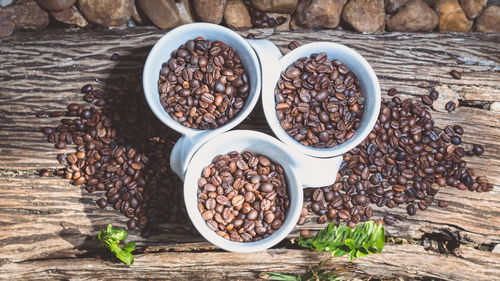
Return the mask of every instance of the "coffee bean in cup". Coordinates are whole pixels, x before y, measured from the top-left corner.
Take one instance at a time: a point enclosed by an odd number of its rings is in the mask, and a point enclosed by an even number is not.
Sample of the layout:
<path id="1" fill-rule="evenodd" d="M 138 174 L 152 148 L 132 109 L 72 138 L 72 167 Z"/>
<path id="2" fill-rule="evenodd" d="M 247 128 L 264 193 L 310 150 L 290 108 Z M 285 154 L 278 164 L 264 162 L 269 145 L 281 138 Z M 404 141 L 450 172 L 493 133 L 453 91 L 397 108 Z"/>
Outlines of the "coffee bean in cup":
<path id="1" fill-rule="evenodd" d="M 188 41 L 172 52 L 171 57 L 161 68 L 158 85 L 161 104 L 172 119 L 187 127 L 195 129 L 215 129 L 229 122 L 243 107 L 250 91 L 249 78 L 235 50 L 221 41 L 212 41 L 200 37 Z"/>
<path id="2" fill-rule="evenodd" d="M 248 242 L 263 239 L 277 231 L 283 223 L 289 204 L 288 186 L 283 168 L 263 155 L 258 155 L 247 151 L 240 153 L 234 151 L 224 155 L 219 155 L 214 158 L 211 164 L 204 168 L 198 182 L 198 208 L 202 217 L 210 229 L 226 239 L 237 242 Z"/>
<path id="3" fill-rule="evenodd" d="M 325 53 L 313 54 L 309 57 L 302 57 L 289 66 L 283 71 L 275 89 L 276 113 L 281 126 L 288 134 L 303 145 L 321 148 L 329 148 L 343 143 L 354 136 L 356 130 L 360 124 L 364 109 L 365 99 L 360 90 L 360 84 L 355 74 L 346 67 L 343 62 L 336 59 L 330 60 Z"/>

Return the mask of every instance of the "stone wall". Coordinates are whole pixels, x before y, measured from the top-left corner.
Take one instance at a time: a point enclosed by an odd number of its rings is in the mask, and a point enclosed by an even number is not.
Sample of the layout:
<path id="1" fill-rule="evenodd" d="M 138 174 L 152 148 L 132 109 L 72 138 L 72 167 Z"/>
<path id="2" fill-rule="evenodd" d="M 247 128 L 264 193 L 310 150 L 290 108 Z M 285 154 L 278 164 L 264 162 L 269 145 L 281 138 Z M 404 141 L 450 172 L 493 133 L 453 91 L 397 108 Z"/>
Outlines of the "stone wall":
<path id="1" fill-rule="evenodd" d="M 500 0 L 312 0 L 158 0 L 9 0 L 0 0 L 0 37 L 8 36 L 17 29 L 32 29 L 36 30 L 48 27 L 71 26 L 83 27 L 94 26 L 123 26 L 154 25 L 162 29 L 169 29 L 183 24 L 200 21 L 221 24 L 235 29 L 254 28 L 273 28 L 285 30 L 320 29 L 343 29 L 366 33 L 385 31 L 418 32 L 466 32 L 470 31 L 487 32 L 500 32 Z"/>

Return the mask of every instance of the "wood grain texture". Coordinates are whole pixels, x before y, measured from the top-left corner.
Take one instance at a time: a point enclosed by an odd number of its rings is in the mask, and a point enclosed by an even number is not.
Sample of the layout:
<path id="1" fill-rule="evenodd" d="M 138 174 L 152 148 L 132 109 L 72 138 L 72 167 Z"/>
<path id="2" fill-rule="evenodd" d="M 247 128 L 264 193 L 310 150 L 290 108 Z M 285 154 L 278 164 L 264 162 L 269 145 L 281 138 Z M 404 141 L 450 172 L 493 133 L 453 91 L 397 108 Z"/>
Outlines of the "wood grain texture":
<path id="1" fill-rule="evenodd" d="M 73 279 L 83 280 L 104 279 L 115 279 L 118 275 L 121 280 L 154 279 L 173 280 L 256 280 L 264 272 L 270 271 L 288 273 L 305 274 L 309 268 L 317 266 L 320 260 L 325 260 L 331 255 L 327 253 L 318 253 L 305 250 L 271 249 L 260 253 L 242 254 L 223 252 L 166 252 L 135 255 L 135 264 L 129 267 L 114 262 L 110 259 L 103 260 L 96 258 L 80 258 L 77 263 L 69 259 L 47 259 L 5 264 L 0 266 L 0 278 L 27 280 L 43 280 L 66 279 L 69 275 Z M 350 279 L 366 278 L 370 276 L 375 276 L 385 279 L 403 275 L 405 279 L 464 280 L 498 280 L 500 269 L 498 262 L 500 254 L 490 254 L 470 248 L 464 249 L 459 256 L 446 256 L 423 250 L 420 246 L 410 245 L 390 245 L 385 247 L 383 253 L 351 262 L 345 257 L 334 259 L 323 268 L 333 270 Z"/>
<path id="2" fill-rule="evenodd" d="M 94 258 L 104 253 L 94 235 L 108 223 L 124 227 L 126 218 L 113 210 L 101 210 L 94 203 L 103 194 L 86 192 L 83 188 L 70 185 L 67 180 L 53 177 L 43 178 L 37 175 L 38 169 L 62 167 L 55 158 L 61 151 L 55 149 L 39 131 L 42 126 L 55 126 L 60 118 L 35 118 L 38 110 L 63 110 L 70 102 L 81 102 L 80 88 L 88 82 L 110 91 L 120 78 L 133 82 L 141 76 L 143 63 L 151 47 L 164 32 L 149 28 L 91 31 L 32 32 L 20 33 L 0 41 L 0 186 L 0 279 L 93 279 L 96 275 L 108 280 L 118 276 L 123 279 L 230 279 L 255 280 L 260 272 L 269 270 L 302 273 L 310 266 L 317 265 L 326 255 L 295 249 L 288 239 L 274 249 L 254 254 L 240 254 L 221 252 L 198 235 L 186 217 L 186 225 L 163 224 L 158 233 L 145 240 L 132 231 L 130 240 L 138 242 L 138 255 L 132 268 Z M 384 253 L 350 263 L 345 259 L 336 259 L 331 268 L 348 270 L 344 275 L 351 278 L 360 277 L 395 278 L 399 276 L 451 280 L 491 280 L 500 275 L 500 260 L 497 254 L 475 248 L 500 243 L 500 114 L 486 110 L 488 103 L 500 100 L 500 36 L 493 34 L 403 34 L 397 33 L 368 35 L 331 31 L 282 32 L 267 30 L 251 30 L 257 37 L 270 39 L 286 52 L 289 41 L 297 40 L 303 43 L 325 40 L 344 44 L 357 50 L 370 62 L 379 77 L 383 94 L 394 86 L 406 97 L 427 94 L 433 86 L 444 84 L 455 90 L 465 104 L 472 104 L 477 107 L 461 106 L 452 114 L 432 112 L 437 125 L 461 124 L 466 132 L 462 139 L 468 148 L 473 143 L 483 144 L 487 151 L 480 157 L 465 158 L 478 175 L 486 175 L 495 186 L 492 193 L 475 193 L 448 188 L 443 188 L 435 198 L 450 201 L 448 209 L 433 205 L 427 210 L 387 228 L 387 233 L 393 237 L 418 240 L 415 245 L 388 245 Z M 421 241 L 426 235 L 440 233 L 445 230 L 460 234 L 459 257 L 424 250 Z M 270 133 L 259 104 L 256 110 L 239 128 L 259 130 Z M 301 229 L 320 229 L 315 216 L 310 215 L 305 225 L 298 226 L 288 237 L 293 240 Z M 380 217 L 389 212 L 407 216 L 404 208 L 376 209 L 375 216 Z M 453 80 L 449 74 L 450 69 L 462 71 L 462 80 Z M 120 54 L 120 61 L 110 61 L 112 53 Z M 240 32 L 244 37 L 248 32 Z"/>

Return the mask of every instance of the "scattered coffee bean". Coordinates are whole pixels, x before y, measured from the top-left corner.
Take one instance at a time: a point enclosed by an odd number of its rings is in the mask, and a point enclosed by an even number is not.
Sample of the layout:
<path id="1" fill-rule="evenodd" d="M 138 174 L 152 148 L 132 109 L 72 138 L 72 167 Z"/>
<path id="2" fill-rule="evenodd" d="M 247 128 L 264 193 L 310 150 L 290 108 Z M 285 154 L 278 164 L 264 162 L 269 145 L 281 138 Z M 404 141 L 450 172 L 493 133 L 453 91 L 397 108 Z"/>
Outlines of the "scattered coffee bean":
<path id="1" fill-rule="evenodd" d="M 100 198 L 97 202 L 97 205 L 102 209 L 106 208 L 108 204 L 106 199 L 101 198 L 101 200 Z"/>
<path id="2" fill-rule="evenodd" d="M 285 214 L 289 204 L 287 183 L 282 167 L 262 155 L 254 155 L 246 150 L 244 153 L 232 152 L 225 155 L 219 155 L 214 158 L 211 164 L 205 167 L 198 182 L 198 207 L 202 217 L 206 222 L 207 226 L 221 236 L 231 241 L 242 242 L 257 241 L 270 235 L 280 228 L 285 218 Z"/>
<path id="3" fill-rule="evenodd" d="M 451 70 L 450 75 L 451 73 L 451 76 L 455 79 L 461 79 L 461 73 L 455 70 Z"/>
<path id="4" fill-rule="evenodd" d="M 406 211 L 410 216 L 416 215 L 418 209 L 425 210 L 435 201 L 434 196 L 447 185 L 463 190 L 467 189 L 480 192 L 492 190 L 492 186 L 486 179 L 476 176 L 472 168 L 468 168 L 462 158 L 467 152 L 461 147 L 462 141 L 460 137 L 464 132 L 460 125 L 446 126 L 444 130 L 435 127 L 430 113 L 425 106 L 410 99 L 404 101 L 395 95 L 391 100 L 383 101 L 378 119 L 371 133 L 362 143 L 344 155 L 344 161 L 341 166 L 337 182 L 329 186 L 313 189 L 308 188 L 304 190 L 305 203 L 309 210 L 317 214 L 319 223 L 330 221 L 351 226 L 372 218 L 373 210 L 370 204 L 374 204 L 380 207 L 394 208 L 398 205 L 407 204 Z M 404 218 L 395 214 L 384 216 L 384 223 L 391 224 Z M 469 154 L 480 154 L 485 150 L 479 145 L 474 145 Z M 448 204 L 439 200 L 438 205 L 443 206 Z M 306 213 L 300 216 L 304 222 Z"/>
<path id="5" fill-rule="evenodd" d="M 455 125 L 454 124 L 453 129 L 456 134 L 463 135 L 464 131 L 462 127 L 459 125 Z"/>
<path id="6" fill-rule="evenodd" d="M 256 35 L 252 33 L 248 33 L 246 37 L 248 39 L 256 39 Z"/>
<path id="7" fill-rule="evenodd" d="M 393 88 L 390 88 L 388 91 L 388 95 L 390 96 L 394 96 L 398 94 L 397 89 Z"/>
<path id="8" fill-rule="evenodd" d="M 39 176 L 45 177 L 49 177 L 51 174 L 49 170 L 47 169 L 43 169 L 41 170 L 40 170 L 39 174 L 41 175 Z"/>
<path id="9" fill-rule="evenodd" d="M 113 53 L 110 59 L 113 61 L 119 61 L 120 59 L 120 55 L 116 53 Z"/>
<path id="10" fill-rule="evenodd" d="M 447 104 L 446 102 L 445 109 L 450 113 L 455 110 L 456 106 L 456 105 L 453 101 L 449 101 Z"/>
<path id="11" fill-rule="evenodd" d="M 49 117 L 49 114 L 45 111 L 40 111 L 35 115 L 39 118 L 45 118 Z"/>
<path id="12" fill-rule="evenodd" d="M 354 73 L 348 70 L 346 66 L 339 60 L 328 60 L 326 53 L 312 54 L 309 58 L 301 58 L 291 65 L 282 73 L 275 90 L 276 114 L 282 128 L 292 137 L 303 145 L 317 147 L 331 147 L 340 144 L 353 137 L 360 124 L 360 120 L 363 114 L 365 100 L 359 89 L 359 82 Z"/>
<path id="13" fill-rule="evenodd" d="M 301 230 L 300 232 L 300 236 L 304 238 L 306 238 L 306 239 L 311 237 L 311 232 L 308 230 Z"/>
<path id="14" fill-rule="evenodd" d="M 186 213 L 182 199 L 182 192 L 177 188 L 181 181 L 169 170 L 169 154 L 176 136 L 161 123 L 151 112 L 145 101 L 141 98 L 142 94 L 126 83 L 118 82 L 123 89 L 108 95 L 89 84 L 82 87 L 85 101 L 94 103 L 99 108 L 71 103 L 64 114 L 69 117 L 61 120 L 56 128 L 41 128 L 42 132 L 47 136 L 47 140 L 53 143 L 59 148 L 75 148 L 73 153 L 57 155 L 57 159 L 61 164 L 66 165 L 66 169 L 58 169 L 55 174 L 65 177 L 75 185 L 83 185 L 88 192 L 105 192 L 105 197 L 96 202 L 99 207 L 104 208 L 109 204 L 129 218 L 129 229 L 139 228 L 145 238 L 163 222 L 186 222 Z M 88 99 L 88 95 L 92 95 L 92 100 Z"/>
<path id="15" fill-rule="evenodd" d="M 424 104 L 428 106 L 432 105 L 433 101 L 430 97 L 431 96 L 424 95 L 422 96 L 421 97 L 423 104 Z"/>
<path id="16" fill-rule="evenodd" d="M 482 146 L 478 144 L 474 144 L 472 150 L 473 153 L 478 156 L 484 153 L 484 149 L 483 146 Z"/>
<path id="17" fill-rule="evenodd" d="M 414 204 L 409 204 L 407 207 L 407 211 L 408 215 L 413 216 L 416 214 L 416 208 Z"/>
<path id="18" fill-rule="evenodd" d="M 390 225 L 394 224 L 395 223 L 395 219 L 393 215 L 385 215 L 383 219 L 385 224 Z"/>
<path id="19" fill-rule="evenodd" d="M 221 41 L 210 41 L 199 37 L 188 41 L 172 52 L 171 57 L 162 67 L 158 83 L 160 99 L 162 105 L 171 118 L 187 127 L 195 129 L 214 129 L 224 125 L 237 115 L 242 108 L 250 92 L 249 78 L 235 50 Z"/>
<path id="20" fill-rule="evenodd" d="M 300 45 L 300 43 L 298 41 L 294 40 L 295 41 L 291 41 L 288 46 L 290 50 L 293 50 L 299 47 Z"/>
<path id="21" fill-rule="evenodd" d="M 91 92 L 93 90 L 93 86 L 91 84 L 87 84 L 85 85 L 81 88 L 81 92 L 86 94 L 87 93 Z"/>
<path id="22" fill-rule="evenodd" d="M 449 206 L 449 205 L 448 201 L 440 200 L 438 202 L 438 206 L 441 207 L 445 207 Z"/>
<path id="23" fill-rule="evenodd" d="M 429 98 L 431 98 L 433 100 L 437 100 L 439 97 L 439 92 L 438 92 L 434 89 L 433 88 L 429 94 Z"/>

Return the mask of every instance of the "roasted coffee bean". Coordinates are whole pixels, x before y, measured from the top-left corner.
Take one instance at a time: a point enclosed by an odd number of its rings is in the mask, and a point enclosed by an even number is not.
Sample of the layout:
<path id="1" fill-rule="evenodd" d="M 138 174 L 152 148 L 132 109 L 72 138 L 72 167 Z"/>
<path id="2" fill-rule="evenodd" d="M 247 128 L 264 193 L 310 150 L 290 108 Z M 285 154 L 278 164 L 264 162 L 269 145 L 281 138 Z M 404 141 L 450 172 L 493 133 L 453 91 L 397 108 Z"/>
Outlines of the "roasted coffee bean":
<path id="1" fill-rule="evenodd" d="M 305 229 L 306 230 L 301 230 L 300 232 L 300 236 L 306 239 L 311 237 L 311 233 L 310 231 Z"/>
<path id="2" fill-rule="evenodd" d="M 395 223 L 395 217 L 392 215 L 385 215 L 383 219 L 384 223 L 388 225 L 391 225 Z"/>
<path id="3" fill-rule="evenodd" d="M 109 58 L 113 61 L 119 61 L 120 59 L 120 55 L 116 53 L 113 53 L 111 57 Z"/>
<path id="4" fill-rule="evenodd" d="M 451 76 L 455 79 L 461 79 L 461 73 L 455 70 L 451 70 L 450 72 Z"/>
<path id="5" fill-rule="evenodd" d="M 409 204 L 407 207 L 407 211 L 408 215 L 413 216 L 416 214 L 416 208 L 414 204 Z"/>
<path id="6" fill-rule="evenodd" d="M 426 106 L 431 106 L 433 102 L 433 98 L 432 100 L 431 97 L 426 95 L 425 95 L 421 96 L 421 97 L 423 104 L 428 105 Z"/>
<path id="7" fill-rule="evenodd" d="M 106 208 L 108 204 L 106 199 L 101 198 L 101 200 L 100 198 L 97 202 L 98 206 L 102 209 Z"/>
<path id="8" fill-rule="evenodd" d="M 451 143 L 456 144 L 454 145 L 458 145 L 462 143 L 462 141 L 460 137 L 455 135 L 451 137 Z"/>
<path id="9" fill-rule="evenodd" d="M 439 97 L 439 92 L 437 92 L 437 91 L 433 89 L 429 94 L 429 97 L 433 100 L 437 100 Z"/>
<path id="10" fill-rule="evenodd" d="M 39 171 L 40 176 L 45 177 L 47 177 L 51 175 L 50 171 L 47 169 L 43 169 Z"/>
<path id="11" fill-rule="evenodd" d="M 45 118 L 49 117 L 49 114 L 45 111 L 40 111 L 35 115 L 39 118 Z"/>
<path id="12" fill-rule="evenodd" d="M 335 146 L 342 143 L 351 138 L 358 127 L 363 116 L 365 99 L 361 93 L 358 80 L 354 73 L 350 72 L 344 64 L 338 60 L 329 60 L 326 53 L 318 53 L 306 58 L 301 58 L 289 66 L 282 72 L 275 89 L 276 113 L 282 127 L 290 136 L 303 145 L 322 148 Z"/>
<path id="13" fill-rule="evenodd" d="M 195 129 L 208 130 L 217 128 L 229 122 L 243 108 L 250 89 L 249 78 L 235 50 L 221 41 L 210 41 L 199 37 L 183 44 L 173 52 L 171 57 L 163 66 L 159 74 L 159 88 L 160 102 L 171 118 L 183 125 Z"/>
<path id="14" fill-rule="evenodd" d="M 456 105 L 453 101 L 449 101 L 447 104 L 446 102 L 445 109 L 450 113 L 455 110 L 456 106 Z"/>
<path id="15" fill-rule="evenodd" d="M 254 155 L 249 152 L 231 152 L 226 155 L 220 155 L 215 157 L 210 165 L 204 168 L 198 181 L 198 208 L 203 219 L 208 222 L 213 222 L 213 226 L 208 226 L 222 237 L 235 241 L 256 241 L 268 236 L 281 227 L 289 202 L 287 185 L 282 167 L 274 163 L 263 155 Z M 245 181 L 237 175 L 232 185 L 227 185 L 227 179 L 239 174 L 246 175 Z M 238 229 L 238 236 L 232 234 L 232 228 Z M 215 173 L 211 171 L 215 168 Z"/>
<path id="16" fill-rule="evenodd" d="M 291 41 L 288 46 L 290 50 L 293 50 L 299 47 L 300 45 L 300 43 L 298 41 L 294 40 L 295 41 Z"/>
<path id="17" fill-rule="evenodd" d="M 472 150 L 472 151 L 474 154 L 479 156 L 480 155 L 484 153 L 484 149 L 483 146 L 482 146 L 478 144 L 474 144 Z"/>
<path id="18" fill-rule="evenodd" d="M 93 90 L 93 86 L 91 84 L 87 84 L 85 85 L 81 88 L 81 92 L 87 94 L 85 93 L 89 93 Z"/>
<path id="19" fill-rule="evenodd" d="M 439 200 L 438 202 L 438 206 L 441 207 L 446 207 L 450 204 L 448 202 L 443 200 Z"/>

